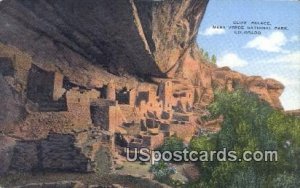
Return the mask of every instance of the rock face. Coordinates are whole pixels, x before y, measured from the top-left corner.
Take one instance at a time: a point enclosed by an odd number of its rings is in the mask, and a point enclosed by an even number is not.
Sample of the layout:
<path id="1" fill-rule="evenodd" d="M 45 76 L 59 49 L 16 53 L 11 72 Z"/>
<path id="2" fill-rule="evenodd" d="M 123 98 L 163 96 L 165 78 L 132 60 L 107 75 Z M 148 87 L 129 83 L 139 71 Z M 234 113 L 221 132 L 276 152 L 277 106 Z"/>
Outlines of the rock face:
<path id="1" fill-rule="evenodd" d="M 284 89 L 284 85 L 275 80 L 271 79 L 264 79 L 259 76 L 247 76 L 237 72 L 233 71 L 226 67 L 222 68 L 216 68 L 212 73 L 213 87 L 223 90 L 232 91 L 241 88 L 256 94 L 263 100 L 269 103 L 273 107 L 277 109 L 282 109 L 281 103 L 279 99 Z"/>
<path id="2" fill-rule="evenodd" d="M 288 115 L 297 116 L 295 117 L 300 117 L 300 109 L 295 110 L 286 111 L 284 112 Z"/>
<path id="3" fill-rule="evenodd" d="M 13 0 L 1 2 L 0 23 L 1 27 L 0 32 L 0 42 L 11 44 L 27 52 L 33 56 L 34 61 L 46 63 L 55 63 L 59 66 L 70 63 L 74 64 L 81 63 L 93 63 L 104 67 L 111 72 L 116 73 L 122 73 L 126 72 L 139 75 L 147 75 L 164 76 L 176 65 L 184 54 L 190 47 L 194 43 L 199 25 L 204 14 L 208 0 L 177 0 L 155 1 L 133 0 L 115 0 L 113 4 L 108 0 L 89 0 L 85 1 L 77 0 L 51 1 L 43 0 L 38 2 L 34 1 Z"/>

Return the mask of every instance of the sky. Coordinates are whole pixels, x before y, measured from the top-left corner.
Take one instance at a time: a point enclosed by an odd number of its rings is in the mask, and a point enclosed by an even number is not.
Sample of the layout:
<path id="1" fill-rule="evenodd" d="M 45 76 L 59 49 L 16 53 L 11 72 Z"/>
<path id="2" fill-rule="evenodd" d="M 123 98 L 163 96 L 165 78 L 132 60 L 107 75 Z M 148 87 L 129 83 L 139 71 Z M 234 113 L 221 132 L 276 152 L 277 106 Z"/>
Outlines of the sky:
<path id="1" fill-rule="evenodd" d="M 197 40 L 199 46 L 209 53 L 217 56 L 217 65 L 220 67 L 227 66 L 234 70 L 238 71 L 247 75 L 257 75 L 266 78 L 272 78 L 282 82 L 285 86 L 285 90 L 283 94 L 280 98 L 285 110 L 289 110 L 300 109 L 300 1 L 290 0 L 210 0 L 205 15 L 201 24 Z M 261 34 L 244 34 L 243 31 L 248 31 L 247 26 L 269 27 L 270 29 L 259 30 Z M 229 26 L 244 26 L 244 30 L 230 29 Z M 269 25 L 259 25 L 251 22 L 262 22 Z M 275 29 L 275 27 L 287 27 L 282 29 Z M 214 28 L 212 26 L 223 26 L 225 27 Z M 243 34 L 236 34 L 239 30 Z"/>

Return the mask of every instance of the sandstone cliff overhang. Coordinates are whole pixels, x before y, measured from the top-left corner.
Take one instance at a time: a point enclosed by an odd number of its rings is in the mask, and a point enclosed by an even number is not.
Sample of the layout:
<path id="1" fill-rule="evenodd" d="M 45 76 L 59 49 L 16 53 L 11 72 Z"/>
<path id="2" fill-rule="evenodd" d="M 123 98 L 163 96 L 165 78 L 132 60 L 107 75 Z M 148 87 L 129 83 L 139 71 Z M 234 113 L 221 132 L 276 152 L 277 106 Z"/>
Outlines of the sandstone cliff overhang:
<path id="1" fill-rule="evenodd" d="M 129 73 L 134 75 L 145 76 L 151 75 L 163 77 L 177 65 L 184 54 L 195 43 L 198 29 L 206 8 L 208 0 L 166 0 L 162 1 L 146 0 L 113 0 L 89 0 L 74 0 L 52 1 L 44 0 L 36 1 L 11 0 L 0 3 L 0 42 L 13 45 L 33 56 L 33 61 L 51 64 L 56 64 L 60 67 L 64 64 L 92 63 L 98 65 L 115 74 Z"/>

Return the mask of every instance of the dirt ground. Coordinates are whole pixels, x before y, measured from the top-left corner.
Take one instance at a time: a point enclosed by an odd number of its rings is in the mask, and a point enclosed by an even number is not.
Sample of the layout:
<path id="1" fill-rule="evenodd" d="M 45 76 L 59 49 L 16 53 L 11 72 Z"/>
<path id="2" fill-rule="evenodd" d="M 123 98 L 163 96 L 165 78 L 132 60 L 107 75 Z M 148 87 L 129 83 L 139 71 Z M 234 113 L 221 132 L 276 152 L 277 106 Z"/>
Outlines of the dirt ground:
<path id="1" fill-rule="evenodd" d="M 120 168 L 116 169 L 112 174 L 101 174 L 101 172 L 95 173 L 88 173 L 84 174 L 80 173 L 59 173 L 55 172 L 51 173 L 20 173 L 8 175 L 0 177 L 0 188 L 6 188 L 33 183 L 51 182 L 70 181 L 79 181 L 89 186 L 94 185 L 109 186 L 113 184 L 118 184 L 122 185 L 126 187 L 134 188 L 138 188 L 142 187 L 145 188 L 149 187 L 153 187 L 153 185 L 147 185 L 146 181 L 150 181 L 154 178 L 152 173 L 149 171 L 151 164 L 149 163 L 131 162 L 125 161 Z M 189 183 L 183 172 L 183 169 L 192 164 L 186 163 L 181 163 L 179 164 L 174 164 L 177 170 L 176 174 L 175 174 L 170 177 L 174 180 L 178 180 L 181 182 Z"/>
<path id="2" fill-rule="evenodd" d="M 153 174 L 150 172 L 149 171 L 151 164 L 149 163 L 145 163 L 143 164 L 139 162 L 124 162 L 123 166 L 124 167 L 120 169 L 115 171 L 116 174 L 124 175 L 128 175 L 129 174 L 135 177 L 141 177 L 153 179 Z M 192 164 L 186 163 L 179 163 L 174 165 L 177 171 L 176 174 L 175 174 L 170 177 L 174 180 L 179 180 L 179 181 L 187 183 L 188 181 L 183 172 L 183 169 Z"/>
<path id="3" fill-rule="evenodd" d="M 153 187 L 149 182 L 148 186 L 147 180 L 127 175 L 118 175 L 114 174 L 106 175 L 100 175 L 95 173 L 91 174 L 69 173 L 40 173 L 36 174 L 21 173 L 17 174 L 0 177 L 0 188 L 9 188 L 17 186 L 24 185 L 32 183 L 58 182 L 65 181 L 79 181 L 88 186 L 95 185 L 100 185 L 104 187 L 106 186 L 109 187 L 113 184 L 118 184 L 125 187 L 136 188 L 144 187 L 143 188 L 149 187 Z"/>

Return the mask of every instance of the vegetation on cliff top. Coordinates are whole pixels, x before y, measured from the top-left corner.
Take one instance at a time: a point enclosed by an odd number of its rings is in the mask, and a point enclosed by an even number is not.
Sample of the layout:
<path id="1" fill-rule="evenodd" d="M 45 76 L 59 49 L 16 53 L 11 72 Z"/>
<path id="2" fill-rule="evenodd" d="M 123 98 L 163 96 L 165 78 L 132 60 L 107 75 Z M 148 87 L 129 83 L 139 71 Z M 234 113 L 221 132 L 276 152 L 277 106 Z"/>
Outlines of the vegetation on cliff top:
<path id="1" fill-rule="evenodd" d="M 215 65 L 216 65 L 217 61 L 217 59 L 216 55 L 213 54 L 210 58 L 210 56 L 208 52 L 201 48 L 200 47 L 200 52 L 205 61 L 206 61 Z"/>

